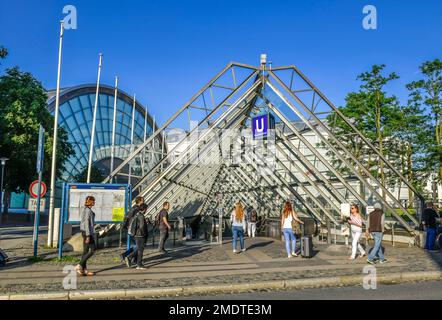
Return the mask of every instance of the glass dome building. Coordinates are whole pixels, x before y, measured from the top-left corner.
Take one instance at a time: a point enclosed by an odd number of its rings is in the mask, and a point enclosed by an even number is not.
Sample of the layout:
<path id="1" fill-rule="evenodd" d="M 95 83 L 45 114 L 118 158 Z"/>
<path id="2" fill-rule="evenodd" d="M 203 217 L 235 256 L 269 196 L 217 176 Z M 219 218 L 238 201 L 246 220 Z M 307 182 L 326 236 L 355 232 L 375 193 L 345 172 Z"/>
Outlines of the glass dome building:
<path id="1" fill-rule="evenodd" d="M 75 151 L 75 155 L 71 156 L 65 164 L 65 171 L 61 179 L 70 182 L 74 180 L 87 170 L 96 90 L 96 84 L 88 84 L 67 88 L 60 90 L 59 125 L 65 128 L 68 133 L 68 139 Z M 115 168 L 133 151 L 152 134 L 155 125 L 152 117 L 144 106 L 136 102 L 134 111 L 134 99 L 122 90 L 118 90 L 115 135 L 114 169 Z M 100 85 L 93 156 L 93 167 L 99 170 L 103 178 L 110 174 L 113 126 L 114 100 L 115 90 L 112 86 Z M 136 158 L 130 163 L 130 178 L 132 183 L 146 171 L 156 164 L 159 160 L 162 152 L 166 152 L 166 147 L 162 145 L 160 139 L 156 139 L 145 154 L 144 159 Z M 129 164 L 122 173 L 114 179 L 114 183 L 126 183 L 129 178 Z M 53 115 L 55 108 L 55 91 L 48 91 L 48 109 Z M 133 144 L 131 146 L 132 130 L 133 123 Z"/>

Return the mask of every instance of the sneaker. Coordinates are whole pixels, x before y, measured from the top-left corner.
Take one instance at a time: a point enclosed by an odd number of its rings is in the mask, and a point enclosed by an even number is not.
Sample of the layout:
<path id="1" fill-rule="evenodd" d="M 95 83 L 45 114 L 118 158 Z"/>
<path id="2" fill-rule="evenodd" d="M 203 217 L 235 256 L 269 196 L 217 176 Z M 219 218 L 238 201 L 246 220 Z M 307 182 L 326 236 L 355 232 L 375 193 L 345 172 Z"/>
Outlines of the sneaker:
<path id="1" fill-rule="evenodd" d="M 234 248 L 233 253 L 236 254 L 237 252 L 236 248 L 235 250 Z"/>
<path id="2" fill-rule="evenodd" d="M 389 262 L 386 260 L 388 259 L 386 259 L 378 261 L 382 264 Z"/>
<path id="3" fill-rule="evenodd" d="M 292 255 L 288 255 L 288 259 L 291 259 L 292 257 Z"/>
<path id="4" fill-rule="evenodd" d="M 298 254 L 296 252 L 292 252 L 291 255 L 295 257 L 298 257 Z"/>
<path id="5" fill-rule="evenodd" d="M 128 268 L 132 267 L 131 266 L 131 262 L 129 258 L 127 257 L 125 257 L 124 260 L 125 263 Z"/>
<path id="6" fill-rule="evenodd" d="M 376 262 L 372 260 L 368 259 L 367 258 L 367 263 L 372 264 L 370 265 L 374 265 Z"/>
<path id="7" fill-rule="evenodd" d="M 146 270 L 147 268 L 143 266 L 138 266 L 137 265 L 136 270 Z"/>
<path id="8" fill-rule="evenodd" d="M 240 251 L 245 252 L 246 250 L 246 248 L 244 248 Z"/>

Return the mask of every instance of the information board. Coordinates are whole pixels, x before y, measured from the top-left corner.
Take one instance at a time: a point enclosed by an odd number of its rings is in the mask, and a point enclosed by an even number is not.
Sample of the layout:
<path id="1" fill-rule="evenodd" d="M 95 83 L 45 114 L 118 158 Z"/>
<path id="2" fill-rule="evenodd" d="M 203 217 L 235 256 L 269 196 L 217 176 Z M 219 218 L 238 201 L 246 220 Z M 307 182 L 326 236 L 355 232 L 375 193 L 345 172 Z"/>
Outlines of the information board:
<path id="1" fill-rule="evenodd" d="M 96 223 L 116 223 L 123 222 L 128 201 L 127 197 L 128 197 L 127 187 L 119 185 L 96 185 L 91 184 L 87 185 L 70 185 L 68 189 L 67 210 L 68 223 L 76 223 L 80 222 L 80 216 L 81 212 L 84 208 L 85 201 L 88 196 L 93 196 L 95 199 L 95 204 L 92 208 L 92 210 L 95 214 L 95 219 Z"/>

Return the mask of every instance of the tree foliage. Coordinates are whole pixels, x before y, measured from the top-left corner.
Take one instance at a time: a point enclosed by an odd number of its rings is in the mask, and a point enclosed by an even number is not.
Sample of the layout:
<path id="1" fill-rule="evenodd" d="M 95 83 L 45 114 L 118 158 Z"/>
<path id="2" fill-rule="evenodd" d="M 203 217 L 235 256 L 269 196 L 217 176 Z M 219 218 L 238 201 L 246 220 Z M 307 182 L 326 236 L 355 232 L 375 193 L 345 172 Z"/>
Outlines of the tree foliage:
<path id="1" fill-rule="evenodd" d="M 44 178 L 47 182 L 50 177 L 53 138 L 52 137 L 54 119 L 47 109 L 47 97 L 45 91 L 40 82 L 29 73 L 20 71 L 18 67 L 6 70 L 5 74 L 0 77 L 0 155 L 9 158 L 5 172 L 6 190 L 17 192 L 27 190 L 31 181 L 37 177 L 36 170 L 36 160 L 39 123 L 45 128 L 45 147 Z M 73 154 L 73 149 L 68 141 L 67 131 L 60 127 L 58 135 L 57 152 L 57 176 L 64 170 L 64 163 L 69 156 Z"/>
<path id="2" fill-rule="evenodd" d="M 411 94 L 419 105 L 423 105 L 427 107 L 430 114 L 431 121 L 428 123 L 428 127 L 431 131 L 430 135 L 431 139 L 427 146 L 428 150 L 426 165 L 424 170 L 437 173 L 438 180 L 442 181 L 442 61 L 438 59 L 425 62 L 420 67 L 420 69 L 423 79 L 411 83 L 407 85 L 408 90 L 410 90 Z"/>

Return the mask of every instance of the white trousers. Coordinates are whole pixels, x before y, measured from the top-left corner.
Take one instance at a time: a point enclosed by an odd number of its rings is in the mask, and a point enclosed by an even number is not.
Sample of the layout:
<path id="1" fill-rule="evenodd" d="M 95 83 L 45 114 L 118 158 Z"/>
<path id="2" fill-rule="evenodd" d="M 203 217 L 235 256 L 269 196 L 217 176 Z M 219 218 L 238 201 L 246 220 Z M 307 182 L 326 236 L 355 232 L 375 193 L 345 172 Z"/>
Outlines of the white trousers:
<path id="1" fill-rule="evenodd" d="M 249 237 L 255 237 L 256 229 L 256 222 L 248 222 L 248 232 L 247 232 Z"/>
<path id="2" fill-rule="evenodd" d="M 360 254 L 363 255 L 365 254 L 365 251 L 359 242 L 359 240 L 362 235 L 362 228 L 361 228 L 353 226 L 351 227 L 352 239 L 352 253 L 351 257 L 354 258 L 356 257 L 357 251 L 359 249 Z"/>

